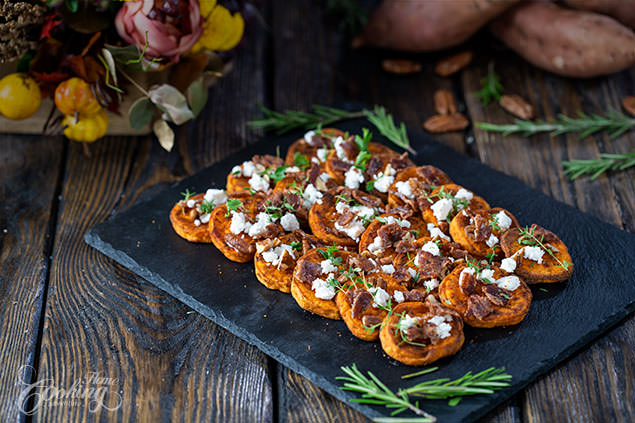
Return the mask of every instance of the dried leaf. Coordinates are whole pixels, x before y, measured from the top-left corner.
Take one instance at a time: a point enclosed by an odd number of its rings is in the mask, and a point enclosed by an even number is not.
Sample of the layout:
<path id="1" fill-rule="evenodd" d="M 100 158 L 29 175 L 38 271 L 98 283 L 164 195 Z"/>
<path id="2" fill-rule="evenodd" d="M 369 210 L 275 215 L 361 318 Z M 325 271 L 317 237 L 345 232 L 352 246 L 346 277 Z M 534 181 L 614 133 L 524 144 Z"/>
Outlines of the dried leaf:
<path id="1" fill-rule="evenodd" d="M 146 97 L 142 97 L 135 101 L 131 106 L 128 112 L 129 123 L 132 129 L 139 130 L 148 125 L 149 125 L 155 113 L 155 108 L 152 102 Z"/>
<path id="2" fill-rule="evenodd" d="M 171 151 L 174 145 L 174 141 L 175 135 L 173 131 L 167 122 L 163 120 L 158 120 L 154 122 L 152 128 L 154 133 L 157 137 L 160 144 L 167 152 Z"/>
<path id="3" fill-rule="evenodd" d="M 207 101 L 208 97 L 208 91 L 204 83 L 204 78 L 201 76 L 190 85 L 187 90 L 187 96 L 188 102 L 194 115 L 194 116 L 198 116 L 204 107 Z"/>
<path id="4" fill-rule="evenodd" d="M 195 117 L 192 111 L 188 106 L 186 97 L 173 86 L 166 84 L 161 85 L 152 87 L 149 91 L 150 100 L 164 111 L 169 117 L 172 122 L 179 125 Z"/>
<path id="5" fill-rule="evenodd" d="M 104 48 L 102 48 L 102 54 L 106 63 L 114 84 L 112 85 L 118 86 L 118 81 L 117 77 L 115 61 L 112 54 L 108 49 Z"/>

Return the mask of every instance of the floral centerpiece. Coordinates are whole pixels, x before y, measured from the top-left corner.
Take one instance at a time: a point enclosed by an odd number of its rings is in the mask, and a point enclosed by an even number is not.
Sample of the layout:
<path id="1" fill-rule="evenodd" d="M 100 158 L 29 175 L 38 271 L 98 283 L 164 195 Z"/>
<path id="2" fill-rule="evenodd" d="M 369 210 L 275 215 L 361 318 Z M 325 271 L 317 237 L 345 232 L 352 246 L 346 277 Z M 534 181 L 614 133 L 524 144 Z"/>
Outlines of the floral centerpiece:
<path id="1" fill-rule="evenodd" d="M 72 141 L 93 142 L 106 134 L 111 117 L 125 116 L 131 129 L 152 128 L 164 149 L 171 150 L 175 139 L 170 125 L 180 125 L 197 116 L 205 105 L 207 98 L 207 88 L 228 71 L 244 33 L 245 17 L 254 13 L 254 6 L 245 0 L 137 0 L 125 1 L 103 0 L 70 0 L 22 1 L 0 0 L 0 63 L 13 64 L 13 70 L 0 79 L 0 115 L 12 120 L 29 119 L 37 112 L 44 98 L 52 98 L 53 104 L 44 125 L 45 133 L 62 133 Z"/>

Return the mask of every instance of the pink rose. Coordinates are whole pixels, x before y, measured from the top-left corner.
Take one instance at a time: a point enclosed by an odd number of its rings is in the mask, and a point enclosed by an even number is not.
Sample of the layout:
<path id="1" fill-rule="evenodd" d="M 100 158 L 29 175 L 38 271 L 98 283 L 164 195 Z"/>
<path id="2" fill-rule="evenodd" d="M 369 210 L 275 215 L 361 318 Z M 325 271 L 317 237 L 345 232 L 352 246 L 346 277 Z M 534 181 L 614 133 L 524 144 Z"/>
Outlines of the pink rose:
<path id="1" fill-rule="evenodd" d="M 180 55 L 190 50 L 203 33 L 203 20 L 200 14 L 198 0 L 142 0 L 140 1 L 126 1 L 115 18 L 115 25 L 120 36 L 126 41 L 143 49 L 147 39 L 146 57 L 153 58 L 165 58 L 174 62 L 178 61 Z"/>

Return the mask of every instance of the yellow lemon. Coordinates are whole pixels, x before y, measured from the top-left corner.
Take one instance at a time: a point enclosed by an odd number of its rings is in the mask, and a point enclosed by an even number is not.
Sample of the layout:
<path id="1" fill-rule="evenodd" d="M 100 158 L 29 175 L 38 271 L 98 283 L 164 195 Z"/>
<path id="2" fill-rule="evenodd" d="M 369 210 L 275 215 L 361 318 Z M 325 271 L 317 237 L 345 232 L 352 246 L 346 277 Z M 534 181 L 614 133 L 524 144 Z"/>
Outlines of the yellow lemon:
<path id="1" fill-rule="evenodd" d="M 40 90 L 36 82 L 26 74 L 20 73 L 14 73 L 6 76 L 0 80 L 0 114 L 11 120 L 21 120 L 29 117 L 36 113 L 41 103 L 41 95 Z"/>

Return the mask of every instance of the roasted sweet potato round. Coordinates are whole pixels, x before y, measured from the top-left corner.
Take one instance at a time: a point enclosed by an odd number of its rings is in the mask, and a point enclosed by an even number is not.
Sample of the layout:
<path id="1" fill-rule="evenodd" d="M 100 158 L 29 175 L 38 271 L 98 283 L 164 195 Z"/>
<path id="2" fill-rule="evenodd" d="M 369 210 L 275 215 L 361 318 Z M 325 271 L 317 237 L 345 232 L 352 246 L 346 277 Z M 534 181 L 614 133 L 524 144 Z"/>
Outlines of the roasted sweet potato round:
<path id="1" fill-rule="evenodd" d="M 371 218 L 383 208 L 383 202 L 376 197 L 358 190 L 354 190 L 339 186 L 324 193 L 321 203 L 315 203 L 309 213 L 309 225 L 315 237 L 322 242 L 329 245 L 356 247 L 361 236 Z"/>
<path id="2" fill-rule="evenodd" d="M 439 287 L 439 296 L 444 305 L 453 309 L 462 317 L 466 324 L 471 326 L 488 328 L 493 327 L 515 325 L 521 322 L 528 313 L 532 299 L 532 293 L 523 280 L 502 270 L 495 265 L 488 269 L 481 265 L 469 266 L 461 264 L 446 276 Z"/>
<path id="3" fill-rule="evenodd" d="M 204 192 L 188 198 L 188 201 L 179 201 L 172 209 L 170 213 L 170 221 L 175 232 L 181 237 L 191 242 L 200 243 L 211 243 L 212 241 L 210 233 L 208 229 L 208 222 L 210 218 L 208 210 L 205 214 L 200 210 L 202 202 L 204 201 Z"/>
<path id="4" fill-rule="evenodd" d="M 388 190 L 388 204 L 392 207 L 405 207 L 415 211 L 419 211 L 418 199 L 423 200 L 424 194 L 428 194 L 435 186 L 443 185 L 452 183 L 451 179 L 441 170 L 433 166 L 426 165 L 417 167 L 415 166 L 409 167 L 398 172 L 393 183 Z"/>
<path id="5" fill-rule="evenodd" d="M 420 201 L 420 207 L 424 221 L 432 224 L 436 226 L 445 234 L 449 234 L 449 224 L 456 214 L 465 209 L 490 209 L 489 204 L 481 197 L 468 190 L 461 186 L 454 184 L 440 185 L 434 189 L 425 197 L 425 201 Z"/>
<path id="6" fill-rule="evenodd" d="M 283 165 L 282 159 L 278 157 L 270 155 L 255 155 L 252 159 L 234 167 L 227 177 L 226 190 L 228 193 L 241 192 L 251 189 L 255 191 L 266 191 L 270 188 L 274 188 L 266 172 L 274 170 Z"/>
<path id="7" fill-rule="evenodd" d="M 351 136 L 342 142 L 338 138 L 334 142 L 334 149 L 327 158 L 325 164 L 325 169 L 334 180 L 340 185 L 344 185 L 346 181 L 346 173 L 353 168 L 359 154 L 360 150 L 355 141 L 355 137 Z M 378 143 L 370 142 L 368 145 L 368 152 L 373 156 L 382 155 L 398 157 L 398 153 L 388 147 Z M 359 189 L 363 188 L 360 181 Z"/>
<path id="8" fill-rule="evenodd" d="M 425 222 L 418 216 L 411 216 L 406 218 L 402 218 L 395 214 L 383 214 L 374 218 L 361 236 L 359 244 L 359 253 L 368 257 L 377 259 L 383 264 L 390 264 L 395 255 L 416 249 L 415 243 L 417 239 L 428 235 Z"/>
<path id="9" fill-rule="evenodd" d="M 525 279 L 529 283 L 546 283 L 563 281 L 571 277 L 574 267 L 572 259 L 565 244 L 554 233 L 534 224 L 530 227 L 520 228 L 512 228 L 501 236 L 501 245 L 506 257 L 513 259 L 516 264 L 514 272 Z"/>
<path id="10" fill-rule="evenodd" d="M 374 154 L 366 161 L 363 174 L 365 183 L 359 188 L 368 192 L 381 198 L 385 201 L 387 200 L 388 191 L 393 182 L 397 173 L 406 168 L 415 166 L 408 156 L 408 152 L 397 156 L 394 152 L 389 154 Z"/>
<path id="11" fill-rule="evenodd" d="M 248 235 L 244 230 L 248 221 L 254 220 L 257 213 L 257 207 L 264 199 L 264 194 L 260 193 L 253 195 L 246 192 L 237 192 L 230 195 L 228 201 L 233 211 L 228 212 L 227 203 L 219 206 L 215 208 L 211 215 L 209 223 L 209 231 L 213 244 L 230 260 L 237 262 L 247 262 L 254 258 L 255 250 L 255 241 L 252 236 Z M 278 234 L 280 230 L 277 225 L 273 224 L 277 229 Z M 234 210 L 239 216 L 234 218 Z M 232 227 L 232 223 L 237 218 Z"/>
<path id="12" fill-rule="evenodd" d="M 381 325 L 389 310 L 405 298 L 403 294 L 406 290 L 389 274 L 379 272 L 361 275 L 349 279 L 342 290 L 338 291 L 336 298 L 336 303 L 342 318 L 353 335 L 363 340 L 373 341 L 378 339 Z M 395 295 L 396 290 L 402 293 Z"/>
<path id="13" fill-rule="evenodd" d="M 313 237 L 299 230 L 293 232 L 271 239 L 269 238 L 256 242 L 256 253 L 254 257 L 255 274 L 258 280 L 268 288 L 278 290 L 289 294 L 297 259 L 312 249 L 324 246 Z"/>
<path id="14" fill-rule="evenodd" d="M 290 166 L 297 165 L 296 160 L 297 157 L 305 156 L 309 163 L 313 158 L 317 158 L 320 163 L 324 163 L 326 157 L 332 148 L 332 140 L 337 137 L 345 137 L 345 133 L 339 129 L 333 128 L 324 128 L 319 131 L 308 131 L 303 138 L 298 139 L 289 147 L 285 159 L 285 163 Z M 327 150 L 318 154 L 319 149 Z"/>
<path id="15" fill-rule="evenodd" d="M 456 353 L 464 343 L 463 323 L 460 317 L 455 312 L 439 303 L 430 295 L 425 302 L 405 302 L 394 307 L 391 315 L 387 317 L 379 336 L 383 350 L 392 358 L 407 365 L 420 366 L 429 364 L 439 359 Z"/>
<path id="16" fill-rule="evenodd" d="M 449 228 L 452 239 L 460 245 L 473 256 L 480 258 L 491 257 L 493 253 L 494 260 L 500 260 L 504 255 L 501 247 L 499 243 L 503 233 L 510 228 L 519 226 L 518 222 L 514 216 L 508 211 L 501 208 L 494 208 L 492 209 L 466 209 L 457 214 L 452 220 Z"/>

